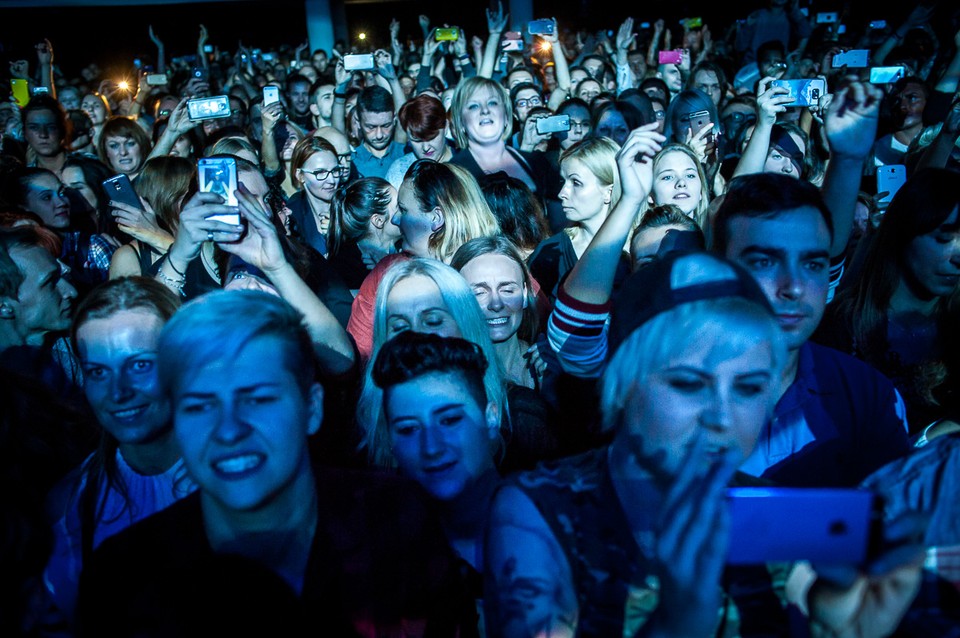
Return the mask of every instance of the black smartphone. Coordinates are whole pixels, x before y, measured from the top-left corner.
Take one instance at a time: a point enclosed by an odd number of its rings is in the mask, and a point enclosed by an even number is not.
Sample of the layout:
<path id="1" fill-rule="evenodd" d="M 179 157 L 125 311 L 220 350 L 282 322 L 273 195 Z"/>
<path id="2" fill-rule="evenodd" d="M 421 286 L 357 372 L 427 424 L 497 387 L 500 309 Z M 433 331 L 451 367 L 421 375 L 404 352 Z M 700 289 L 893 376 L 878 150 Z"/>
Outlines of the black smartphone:
<path id="1" fill-rule="evenodd" d="M 135 208 L 142 210 L 142 206 L 138 196 L 132 185 L 132 183 L 126 174 L 118 174 L 103 181 L 102 185 L 106 193 L 110 200 L 117 201 Z"/>

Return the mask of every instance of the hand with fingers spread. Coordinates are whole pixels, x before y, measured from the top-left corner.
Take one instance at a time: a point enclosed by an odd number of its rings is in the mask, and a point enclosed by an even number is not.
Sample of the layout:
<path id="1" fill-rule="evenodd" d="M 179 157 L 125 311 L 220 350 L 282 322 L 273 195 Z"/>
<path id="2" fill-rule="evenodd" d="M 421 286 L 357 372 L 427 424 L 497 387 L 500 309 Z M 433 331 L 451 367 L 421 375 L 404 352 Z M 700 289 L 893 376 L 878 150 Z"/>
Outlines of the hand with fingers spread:
<path id="1" fill-rule="evenodd" d="M 37 53 L 38 63 L 41 67 L 48 67 L 52 65 L 54 57 L 52 45 L 48 39 L 44 39 L 43 42 L 37 44 L 35 47 Z"/>
<path id="2" fill-rule="evenodd" d="M 617 155 L 617 161 L 622 193 L 621 202 L 630 202 L 638 205 L 644 201 L 652 190 L 653 182 L 653 158 L 661 149 L 666 140 L 665 136 L 657 132 L 657 123 L 651 123 L 633 130 L 627 138 Z"/>
<path id="3" fill-rule="evenodd" d="M 237 196 L 240 214 L 247 223 L 247 230 L 243 237 L 237 242 L 219 244 L 221 249 L 238 257 L 247 263 L 263 271 L 268 277 L 286 266 L 287 262 L 276 228 L 271 219 L 271 215 L 241 182 L 237 191 Z"/>
<path id="4" fill-rule="evenodd" d="M 654 572 L 659 582 L 659 603 L 649 622 L 658 634 L 673 636 L 712 636 L 718 621 L 718 612 L 723 598 L 720 583 L 729 544 L 729 518 L 724 492 L 743 456 L 736 448 L 726 449 L 718 459 L 707 454 L 706 435 L 700 434 L 695 439 L 665 497 L 655 529 Z"/>
<path id="5" fill-rule="evenodd" d="M 380 76 L 388 80 L 393 80 L 397 79 L 397 74 L 393 63 L 391 54 L 385 50 L 379 48 L 374 54 L 376 69 Z"/>
<path id="6" fill-rule="evenodd" d="M 637 34 L 633 32 L 634 20 L 632 17 L 628 17 L 619 27 L 616 38 L 617 60 L 617 64 L 621 66 L 627 64 L 627 59 L 629 48 L 636 38 Z"/>
<path id="7" fill-rule="evenodd" d="M 882 90 L 868 83 L 851 82 L 835 93 L 824 118 L 825 130 L 831 156 L 838 157 L 865 158 L 871 151 L 877 132 L 880 105 L 883 98 Z"/>
<path id="8" fill-rule="evenodd" d="M 506 28 L 509 17 L 509 14 L 504 14 L 502 2 L 498 1 L 497 10 L 493 11 L 488 8 L 486 12 L 487 16 L 488 28 L 490 35 L 500 35 Z"/>
<path id="9" fill-rule="evenodd" d="M 423 51 L 423 60 L 427 63 L 432 63 L 433 58 L 441 44 L 436 38 L 436 28 L 430 31 L 428 37 L 424 40 Z"/>
<path id="10" fill-rule="evenodd" d="M 711 121 L 704 126 L 697 133 L 693 133 L 692 129 L 688 127 L 685 142 L 688 146 L 693 149 L 701 163 L 705 164 L 717 150 L 717 143 L 714 125 Z"/>

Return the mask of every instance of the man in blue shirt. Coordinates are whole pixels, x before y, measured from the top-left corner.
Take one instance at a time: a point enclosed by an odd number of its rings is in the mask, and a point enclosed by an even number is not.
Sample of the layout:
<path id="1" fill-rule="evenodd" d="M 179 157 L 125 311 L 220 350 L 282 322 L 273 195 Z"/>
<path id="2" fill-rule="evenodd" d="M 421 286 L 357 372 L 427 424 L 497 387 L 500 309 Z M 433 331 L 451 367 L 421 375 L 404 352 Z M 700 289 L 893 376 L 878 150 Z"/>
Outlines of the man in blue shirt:
<path id="1" fill-rule="evenodd" d="M 362 142 L 353 152 L 353 162 L 362 177 L 385 177 L 389 168 L 394 161 L 404 155 L 404 146 L 394 140 L 396 125 L 395 109 L 392 94 L 381 86 L 371 86 L 363 89 L 359 96 L 356 106 Z"/>
<path id="2" fill-rule="evenodd" d="M 771 423 L 762 431 L 755 449 L 741 470 L 791 486 L 854 486 L 875 470 L 909 451 L 904 403 L 891 382 L 868 365 L 842 353 L 808 342 L 824 313 L 829 285 L 833 221 L 819 191 L 809 183 L 784 175 L 762 173 L 734 179 L 713 223 L 713 246 L 716 251 L 744 266 L 764 290 L 788 339 L 789 359 L 782 380 L 783 391 Z"/>

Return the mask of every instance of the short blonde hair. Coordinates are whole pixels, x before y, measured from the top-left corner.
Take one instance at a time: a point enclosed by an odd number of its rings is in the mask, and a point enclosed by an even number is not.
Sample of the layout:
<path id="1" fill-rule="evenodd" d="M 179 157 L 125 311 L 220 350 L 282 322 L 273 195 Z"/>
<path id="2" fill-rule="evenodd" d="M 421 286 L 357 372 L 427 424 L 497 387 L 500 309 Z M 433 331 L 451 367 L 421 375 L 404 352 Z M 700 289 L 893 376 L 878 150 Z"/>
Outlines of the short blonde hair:
<path id="1" fill-rule="evenodd" d="M 505 112 L 504 130 L 501 136 L 502 141 L 508 139 L 512 130 L 513 116 L 512 107 L 509 95 L 504 87 L 498 83 L 490 79 L 478 76 L 474 76 L 460 83 L 454 92 L 449 112 L 449 116 L 453 127 L 453 134 L 459 148 L 464 149 L 468 148 L 469 142 L 463 117 L 463 112 L 467 104 L 476 92 L 484 88 L 489 88 L 498 96 Z"/>
<path id="2" fill-rule="evenodd" d="M 620 147 L 608 137 L 586 138 L 569 148 L 560 155 L 560 163 L 569 160 L 576 160 L 582 163 L 598 180 L 603 187 L 613 186 L 609 207 L 611 210 L 615 207 L 622 194 L 616 157 Z"/>

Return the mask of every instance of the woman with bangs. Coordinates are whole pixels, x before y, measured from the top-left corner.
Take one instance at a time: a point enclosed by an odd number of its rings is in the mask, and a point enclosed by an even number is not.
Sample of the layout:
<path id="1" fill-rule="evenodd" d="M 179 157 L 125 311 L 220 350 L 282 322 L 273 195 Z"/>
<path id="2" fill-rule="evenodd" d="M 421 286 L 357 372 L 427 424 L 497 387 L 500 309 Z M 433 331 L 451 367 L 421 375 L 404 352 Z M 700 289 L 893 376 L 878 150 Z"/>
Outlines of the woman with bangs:
<path id="1" fill-rule="evenodd" d="M 347 329 L 356 341 L 363 360 L 369 359 L 372 351 L 373 339 L 374 302 L 380 283 L 391 264 L 414 257 L 428 258 L 448 263 L 461 245 L 476 237 L 491 236 L 499 232 L 499 225 L 486 202 L 475 179 L 464 169 L 451 163 L 443 164 L 430 160 L 418 160 L 409 170 L 398 192 L 398 208 L 391 222 L 400 229 L 400 253 L 382 259 L 364 281 L 354 301 Z"/>
<path id="2" fill-rule="evenodd" d="M 135 184 L 135 189 L 140 198 L 142 209 L 137 209 L 118 201 L 112 201 L 110 206 L 121 231 L 133 237 L 133 241 L 119 248 L 114 255 L 110 265 L 110 279 L 128 276 L 149 276 L 150 268 L 159 261 L 172 245 L 179 226 L 179 216 L 184 204 L 198 189 L 196 165 L 190 160 L 173 156 L 161 156 L 148 160 Z"/>
<path id="3" fill-rule="evenodd" d="M 710 201 L 709 195 L 710 191 L 705 171 L 695 152 L 687 144 L 674 143 L 665 145 L 653 160 L 653 188 L 647 199 L 643 213 L 657 206 L 674 205 L 703 228 L 706 222 L 707 211 Z"/>
<path id="4" fill-rule="evenodd" d="M 427 94 L 422 94 L 404 103 L 398 113 L 398 122 L 406 133 L 411 152 L 394 161 L 387 173 L 386 178 L 395 188 L 399 188 L 408 169 L 416 160 L 428 159 L 443 163 L 449 162 L 453 156 L 455 148 L 447 137 L 447 115 L 442 102 L 437 98 Z"/>
<path id="5" fill-rule="evenodd" d="M 336 190 L 345 171 L 339 164 L 338 155 L 334 146 L 324 138 L 311 136 L 302 139 L 293 147 L 289 173 L 296 183 L 298 190 L 287 202 L 291 212 L 290 219 L 294 225 L 293 229 L 303 243 L 315 249 L 322 255 L 327 255 L 328 234 L 332 204 Z"/>
<path id="6" fill-rule="evenodd" d="M 98 158 L 116 173 L 127 175 L 131 180 L 137 177 L 152 149 L 150 138 L 144 130 L 134 121 L 122 116 L 114 116 L 106 120 L 97 143 Z"/>

